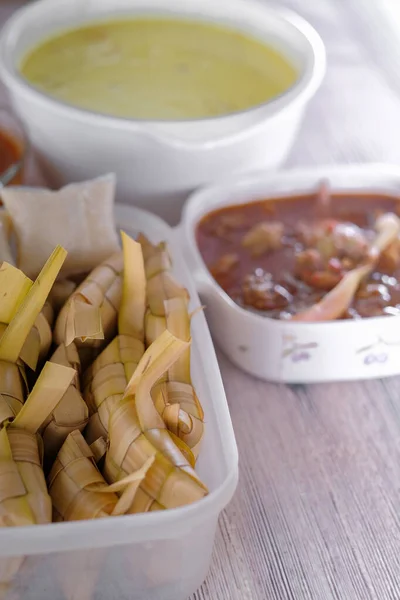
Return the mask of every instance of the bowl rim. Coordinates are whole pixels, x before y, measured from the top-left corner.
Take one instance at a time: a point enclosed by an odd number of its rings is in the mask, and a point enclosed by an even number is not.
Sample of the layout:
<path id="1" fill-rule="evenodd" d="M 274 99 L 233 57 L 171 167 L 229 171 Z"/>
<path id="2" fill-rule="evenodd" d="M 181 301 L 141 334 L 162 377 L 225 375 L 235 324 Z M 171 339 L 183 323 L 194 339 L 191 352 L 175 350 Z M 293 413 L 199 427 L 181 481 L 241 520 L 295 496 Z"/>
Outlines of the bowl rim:
<path id="1" fill-rule="evenodd" d="M 246 309 L 237 304 L 219 285 L 212 276 L 203 259 L 199 250 L 196 238 L 196 231 L 201 219 L 219 208 L 254 202 L 254 198 L 245 199 L 235 202 L 221 201 L 221 197 L 227 194 L 237 186 L 241 186 L 244 194 L 251 195 L 251 189 L 257 186 L 265 187 L 265 200 L 281 197 L 282 202 L 294 195 L 290 192 L 281 193 L 268 191 L 268 186 L 274 180 L 295 179 L 300 175 L 321 180 L 329 177 L 333 178 L 340 173 L 357 174 L 361 175 L 366 173 L 366 169 L 380 173 L 384 177 L 396 177 L 400 183 L 400 168 L 394 164 L 378 163 L 367 163 L 365 164 L 347 164 L 325 165 L 314 167 L 299 167 L 271 173 L 267 173 L 260 171 L 253 171 L 200 188 L 190 195 L 183 208 L 181 223 L 178 227 L 183 238 L 184 247 L 188 249 L 188 260 L 192 274 L 201 297 L 203 283 L 222 302 L 226 305 L 226 309 L 236 313 L 238 318 L 246 319 L 255 326 L 281 328 L 289 325 L 298 330 L 322 327 L 331 329 L 339 327 L 359 328 L 367 324 L 375 324 L 388 320 L 387 316 L 370 317 L 357 320 L 343 320 L 308 322 L 289 321 L 270 318 Z M 355 186 L 353 192 L 367 190 L 367 183 L 364 188 L 360 186 Z M 400 315 L 393 315 L 392 319 L 399 319 Z M 335 191 L 335 185 L 332 183 L 332 190 Z M 312 189 L 311 184 L 308 189 Z"/>
<path id="2" fill-rule="evenodd" d="M 32 4 L 21 8 L 11 16 L 3 27 L 0 34 L 0 74 L 8 87 L 28 95 L 32 101 L 46 109 L 61 113 L 61 116 L 96 125 L 100 123 L 117 129 L 136 128 L 141 125 L 180 125 L 211 124 L 246 115 L 257 116 L 260 111 L 266 112 L 259 117 L 264 121 L 300 103 L 304 103 L 313 96 L 321 83 L 326 71 L 326 53 L 324 44 L 319 34 L 305 19 L 290 9 L 265 6 L 254 0 L 230 0 L 230 7 L 234 1 L 237 6 L 252 6 L 254 10 L 262 11 L 268 19 L 283 22 L 301 34 L 308 47 L 310 65 L 303 66 L 295 82 L 284 92 L 264 103 L 244 110 L 213 117 L 193 119 L 166 120 L 160 119 L 136 119 L 113 116 L 105 113 L 97 112 L 75 106 L 53 97 L 33 86 L 19 73 L 14 57 L 9 46 L 15 42 L 16 29 L 22 27 L 17 35 L 21 36 L 31 16 L 47 9 L 55 10 L 53 0 L 38 0 Z M 139 0 L 137 4 L 133 3 L 130 8 L 131 14 L 151 14 L 151 10 L 145 10 L 145 1 Z M 201 19 L 194 15 L 193 20 L 215 21 L 215 17 L 205 10 Z M 193 13 L 179 9 L 175 13 L 180 17 L 184 17 Z M 85 14 L 82 10 L 82 23 L 97 21 L 97 16 L 85 21 Z M 109 16 L 117 14 L 110 5 Z M 289 47 L 283 36 L 276 36 Z M 54 26 L 54 32 L 63 30 Z M 239 25 L 231 28 L 241 29 Z M 104 14 L 99 12 L 98 18 Z M 252 22 L 254 18 L 250 18 L 248 22 Z M 253 127 L 245 127 L 246 131 Z M 67 0 L 63 3 L 67 6 Z"/>

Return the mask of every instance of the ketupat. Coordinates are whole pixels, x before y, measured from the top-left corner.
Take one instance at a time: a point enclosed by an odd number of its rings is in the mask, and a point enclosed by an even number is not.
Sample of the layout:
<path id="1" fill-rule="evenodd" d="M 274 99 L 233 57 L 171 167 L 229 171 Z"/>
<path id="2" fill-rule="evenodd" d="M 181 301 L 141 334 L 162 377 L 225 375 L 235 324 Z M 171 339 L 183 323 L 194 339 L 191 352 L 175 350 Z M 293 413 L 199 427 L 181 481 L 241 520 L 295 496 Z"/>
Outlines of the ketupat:
<path id="1" fill-rule="evenodd" d="M 40 364 L 45 358 L 46 360 L 52 344 L 52 328 L 54 324 L 54 317 L 55 315 L 53 306 L 49 300 L 51 290 L 48 298 L 44 305 L 35 322 L 33 330 L 37 329 L 39 340 L 39 356 L 38 360 Z M 55 284 L 54 283 L 52 289 L 53 289 Z"/>
<path id="2" fill-rule="evenodd" d="M 129 377 L 144 353 L 144 345 L 137 340 L 128 336 L 118 335 L 94 362 L 85 373 L 83 380 L 83 394 L 90 411 L 89 423 L 84 436 L 90 444 L 100 437 L 107 437 L 109 416 L 113 405 L 123 397 Z"/>
<path id="3" fill-rule="evenodd" d="M 0 266 L 0 290 L 6 290 L 5 294 L 0 293 L 0 333 L 4 333 L 5 325 L 8 325 L 20 306 L 26 295 L 34 283 L 18 269 L 10 263 L 4 262 Z M 52 337 L 51 325 L 52 315 L 52 310 L 46 301 L 33 326 L 28 335 L 22 348 L 20 357 L 31 369 L 35 370 L 37 362 L 42 360 L 46 357 L 51 345 Z"/>
<path id="4" fill-rule="evenodd" d="M 88 408 L 81 394 L 79 378 L 80 370 L 80 359 L 74 343 L 68 346 L 61 345 L 56 349 L 49 362 L 51 362 L 75 369 L 75 377 L 66 391 L 63 397 L 46 420 L 41 429 L 41 434 L 43 438 L 44 448 L 44 462 L 46 472 L 53 462 L 68 435 L 75 430 L 82 431 L 87 424 L 89 417 L 89 413 Z"/>
<path id="5" fill-rule="evenodd" d="M 95 600 L 96 596 L 96 586 L 105 568 L 105 562 L 108 556 L 107 548 L 96 548 L 63 552 L 58 555 L 53 563 L 55 574 L 58 578 L 61 590 L 60 598 L 63 600 Z"/>
<path id="6" fill-rule="evenodd" d="M 9 558 L 1 557 L 0 560 L 0 600 L 16 600 L 19 598 L 14 595 L 10 596 L 9 592 L 12 585 L 14 579 L 25 560 L 25 556 L 18 556 Z"/>
<path id="7" fill-rule="evenodd" d="M 143 468 L 125 480 L 111 486 L 107 484 L 96 466 L 92 450 L 87 444 L 79 431 L 74 431 L 67 438 L 61 449 L 48 478 L 49 491 L 53 504 L 53 521 L 69 521 L 87 519 L 96 519 L 124 514 L 129 510 L 138 488 L 151 464 L 150 460 Z M 102 563 L 105 558 L 105 552 L 97 547 L 93 552 L 81 551 L 62 554 L 62 562 L 57 561 L 57 572 L 65 599 L 89 600 L 93 598 L 94 589 L 100 573 Z M 120 498 L 116 495 L 116 491 L 123 492 Z M 74 572 L 74 578 L 70 577 L 70 572 Z"/>
<path id="8" fill-rule="evenodd" d="M 54 331 L 54 340 L 57 346 L 63 343 L 69 345 L 74 340 L 78 348 L 82 361 L 89 362 L 97 356 L 100 352 L 115 335 L 117 328 L 118 311 L 120 306 L 122 293 L 122 281 L 123 257 L 122 253 L 117 253 L 95 268 L 75 290 L 61 309 L 57 318 Z"/>
<path id="9" fill-rule="evenodd" d="M 8 496 L 1 498 L 1 504 L 0 527 L 4 527 L 51 522 L 51 502 L 48 496 L 41 465 L 38 443 L 36 437 L 23 431 L 14 430 L 3 427 L 0 433 L 1 480 Z M 35 471 L 32 478 L 32 483 L 28 478 L 26 486 L 19 467 L 25 464 L 30 465 L 30 469 Z M 34 499 L 36 506 L 32 508 L 27 498 L 28 494 Z M 8 483 L 4 485 L 7 477 Z M 27 487 L 31 484 L 31 490 Z M 21 448 L 18 451 L 18 444 Z M 33 484 L 36 489 L 32 489 Z"/>
<path id="10" fill-rule="evenodd" d="M 45 314 L 49 314 L 49 309 L 45 306 L 35 321 L 34 325 L 29 333 L 21 351 L 20 356 L 21 360 L 31 369 L 35 371 L 38 364 L 41 364 L 47 357 L 51 347 L 52 341 L 52 333 L 51 324 Z"/>
<path id="11" fill-rule="evenodd" d="M 0 427 L 7 421 L 15 417 L 21 409 L 28 394 L 28 383 L 26 377 L 25 368 L 21 360 L 12 363 L 0 360 L 0 376 L 1 388 L 0 399 Z"/>
<path id="12" fill-rule="evenodd" d="M 127 419 L 123 426 L 130 433 L 133 425 L 140 437 L 135 447 L 145 451 L 136 465 L 129 463 L 136 450 L 130 447 L 115 479 L 114 488 L 107 485 L 107 494 L 119 493 L 118 508 L 112 514 L 120 514 L 163 509 L 190 503 L 206 495 L 207 490 L 192 468 L 194 461 L 186 444 L 189 438 L 197 452 L 194 436 L 202 437 L 202 411 L 190 381 L 190 319 L 187 308 L 188 292 L 175 282 L 169 272 L 170 262 L 164 244 L 160 245 L 147 266 L 150 282 L 149 304 L 161 326 L 158 333 L 165 331 L 148 350 L 144 358 L 144 318 L 146 307 L 146 280 L 141 246 L 123 234 L 126 270 L 124 286 L 120 293 L 124 298 L 118 316 L 120 333 L 97 359 L 97 371 L 91 367 L 86 374 L 85 381 L 93 389 L 96 382 L 100 391 L 110 390 L 111 379 L 116 386 L 115 390 L 105 398 L 108 402 L 102 433 L 107 433 L 109 415 L 124 414 Z M 116 466 L 112 437 L 105 472 Z M 153 396 L 171 432 L 167 430 L 151 399 L 151 390 L 156 382 Z M 54 409 L 52 418 L 48 418 L 43 430 L 46 438 L 46 428 L 49 424 L 56 425 Z M 75 353 L 75 346 L 62 347 L 62 352 Z M 76 358 L 60 362 L 78 367 Z M 168 324 L 175 336 L 164 330 Z M 79 435 L 74 430 L 67 439 Z M 85 492 L 92 492 L 90 485 L 85 487 Z M 51 321 L 51 311 L 47 313 L 43 312 Z M 159 315 L 162 302 L 164 314 Z M 69 386 L 77 391 L 72 381 Z M 173 435 L 181 436 L 184 443 Z M 95 382 L 95 375 L 102 374 Z M 163 258 L 158 257 L 161 248 Z M 80 351 L 86 347 L 80 344 Z"/>
<path id="13" fill-rule="evenodd" d="M 7 423 L 0 431 L 0 527 L 8 527 L 50 523 L 52 515 L 51 501 L 47 488 L 41 464 L 41 439 L 37 432 L 48 413 L 52 411 L 63 395 L 74 375 L 73 370 L 54 364 L 46 363 L 35 385 L 24 406 L 12 423 Z M 0 578 L 0 598 L 5 593 L 24 560 L 22 556 L 1 561 Z"/>
<path id="14" fill-rule="evenodd" d="M 122 480 L 112 485 L 108 485 L 96 465 L 92 451 L 79 431 L 73 431 L 66 439 L 60 451 L 48 477 L 48 488 L 53 504 L 53 521 L 65 521 L 94 519 L 123 514 L 128 510 L 133 500 L 138 487 L 145 476 L 153 461 L 152 458 L 139 470 Z M 121 492 L 121 497 L 116 496 L 116 492 Z"/>
<path id="15" fill-rule="evenodd" d="M 106 457 L 104 471 L 105 478 L 110 483 L 120 480 L 143 466 L 146 460 L 153 457 L 154 461 L 141 485 L 129 512 L 139 512 L 139 510 L 155 510 L 178 507 L 199 500 L 207 494 L 207 488 L 201 481 L 172 438 L 163 420 L 157 411 L 151 397 L 151 389 L 155 383 L 187 349 L 190 343 L 178 339 L 166 329 L 145 352 L 127 387 L 124 399 L 114 407 L 109 424 L 109 447 Z"/>
<path id="16" fill-rule="evenodd" d="M 48 298 L 48 302 L 51 306 L 54 314 L 57 317 L 59 312 L 68 300 L 71 295 L 76 291 L 77 285 L 74 281 L 67 279 L 55 282 L 51 291 Z"/>
<path id="17" fill-rule="evenodd" d="M 9 294 L 0 294 L 0 310 L 3 318 L 10 321 L 2 331 L 0 342 L 0 372 L 1 376 L 0 403 L 0 425 L 7 420 L 15 417 L 21 409 L 27 394 L 27 383 L 25 373 L 25 369 L 20 357 L 23 348 L 35 322 L 45 303 L 49 292 L 56 278 L 65 259 L 66 252 L 62 247 L 57 247 L 48 260 L 33 285 L 26 286 L 26 280 L 21 277 L 21 272 L 15 269 L 8 270 L 8 274 L 14 273 L 15 281 L 24 282 L 24 291 L 19 294 L 15 293 L 16 287 L 7 288 L 14 290 L 16 307 L 12 308 L 12 297 L 10 300 Z M 8 306 L 8 318 L 4 306 Z M 0 270 L 0 276 L 4 275 L 4 271 Z M 20 283 L 20 292 L 22 284 Z"/>
<path id="18" fill-rule="evenodd" d="M 129 473 L 135 477 L 127 480 L 124 476 L 111 486 L 102 482 L 95 485 L 99 488 L 95 492 L 89 483 L 84 487 L 86 506 L 86 493 L 103 494 L 113 498 L 117 502 L 112 511 L 112 515 L 147 511 L 162 510 L 169 506 L 186 504 L 204 496 L 207 492 L 190 467 L 193 462 L 190 452 L 180 440 L 169 434 L 161 424 L 151 433 L 150 421 L 144 419 L 142 423 L 139 418 L 140 410 L 136 413 L 137 421 L 143 430 L 143 442 L 151 440 L 151 446 L 153 450 L 148 457 L 144 456 L 140 462 L 140 474 L 136 471 Z M 57 574 L 58 568 L 63 572 L 64 578 L 62 589 L 53 591 L 72 599 L 77 593 L 80 598 L 96 594 L 95 586 L 97 581 L 96 574 L 102 570 L 101 559 L 109 560 L 107 554 L 101 555 L 99 564 L 99 554 L 96 552 L 94 557 L 87 557 L 87 552 L 65 552 L 63 558 L 54 557 L 52 572 L 53 579 L 50 585 L 56 584 L 58 578 Z M 37 317 L 34 326 L 29 333 L 25 343 L 19 355 L 21 369 L 23 360 L 33 366 L 37 361 L 39 368 L 47 355 L 49 343 L 49 326 L 52 322 L 54 309 L 55 317 L 65 295 L 70 295 L 81 282 L 82 277 L 76 277 L 76 283 L 71 281 L 56 283 L 53 287 L 47 303 Z M 144 353 L 143 335 L 137 336 L 137 331 L 125 330 L 118 340 L 118 350 L 119 356 L 124 364 L 121 382 L 121 396 L 125 390 L 127 381 Z M 150 278 L 150 290 L 165 284 L 167 292 L 165 297 L 155 294 L 151 295 L 150 305 L 153 307 L 164 303 L 165 298 L 181 298 L 186 300 L 188 296 L 186 290 L 172 280 L 166 272 L 170 267 L 170 261 L 164 244 L 162 244 L 166 269 L 160 268 L 158 273 L 156 263 L 159 258 L 155 257 L 151 268 L 151 262 L 148 266 L 150 275 L 152 267 L 153 272 Z M 173 366 L 168 371 L 161 379 L 168 379 L 167 383 L 172 385 L 165 385 L 163 389 L 168 390 L 164 395 L 163 417 L 167 421 L 169 428 L 179 435 L 184 436 L 184 428 L 187 424 L 185 415 L 184 402 L 179 401 L 179 411 L 174 399 L 172 388 L 173 380 L 182 383 L 177 376 L 173 375 Z M 71 382 L 67 391 L 44 425 L 40 430 L 44 437 L 46 451 L 47 449 L 47 434 L 51 433 L 53 426 L 58 433 L 58 425 L 66 426 L 61 437 L 65 435 L 67 428 L 77 426 L 80 430 L 82 425 L 66 423 L 59 418 L 63 402 L 72 389 L 79 391 Z M 91 346 L 91 340 L 82 343 L 78 339 L 79 352 L 84 361 L 91 359 L 94 354 L 98 353 L 102 344 L 107 344 L 100 339 L 96 339 Z M 20 574 L 21 580 L 11 592 L 13 593 L 27 584 L 29 586 L 30 569 L 36 569 L 36 563 L 40 562 L 39 557 L 26 560 L 25 573 Z M 74 306 L 68 314 L 68 342 L 71 338 L 71 316 L 77 320 L 83 315 L 90 314 L 90 305 L 85 300 L 83 311 L 79 313 L 79 306 Z M 156 308 L 155 313 L 149 312 L 161 326 L 156 337 L 164 331 L 167 325 L 168 311 L 161 315 Z M 179 327 L 174 330 L 175 336 L 180 338 L 186 342 L 190 336 L 185 328 L 189 321 L 185 322 L 182 332 L 178 331 Z M 76 347 L 72 344 L 67 347 L 58 348 L 56 352 L 75 353 Z M 134 339 L 141 343 L 134 344 L 135 355 L 129 343 L 125 344 L 121 343 L 123 336 L 130 340 Z M 72 365 L 77 371 L 78 363 L 76 356 L 65 361 L 61 359 L 64 364 Z M 121 321 L 127 324 L 131 324 L 129 312 L 124 318 L 124 304 L 120 316 Z M 148 374 L 146 362 L 142 362 L 137 375 Z M 33 382 L 37 374 L 26 369 L 29 378 Z M 59 527 L 58 524 L 49 529 L 50 534 L 57 533 Z M 62 475 L 70 482 L 71 471 L 67 470 Z M 97 455 L 97 444 L 91 444 L 91 452 Z M 19 567 L 16 562 L 13 571 L 10 564 L 8 574 L 13 573 Z M 139 320 L 141 332 L 144 328 L 143 314 Z M 95 516 L 88 511 L 81 518 L 91 518 Z M 75 429 L 70 436 L 83 438 Z M 21 403 L 25 401 L 26 389 L 21 393 Z M 157 474 L 162 475 L 160 485 L 156 485 Z M 151 404 L 150 387 L 146 398 Z M 7 430 L 11 438 L 13 434 L 11 425 Z M 94 337 L 100 336 L 100 326 L 98 331 L 94 331 Z M 157 436 L 160 437 L 160 449 L 157 449 Z M 50 457 L 54 457 L 55 447 L 50 451 Z M 188 317 L 187 306 L 185 301 L 185 318 Z M 134 402 L 140 398 L 140 388 L 138 394 L 134 398 Z M 187 351 L 183 350 L 182 361 L 188 364 L 183 358 Z M 75 573 L 73 579 L 68 576 L 71 572 Z M 122 285 L 120 276 L 120 294 L 122 294 Z M 114 332 L 117 319 L 115 314 L 114 319 Z M 190 373 L 184 378 L 190 382 Z M 77 563 L 70 567 L 69 560 Z M 187 462 L 181 452 L 189 457 Z M 145 305 L 141 298 L 139 306 Z M 89 461 L 96 470 L 91 457 Z M 13 311 L 18 303 L 13 302 Z M 73 513 L 69 513 L 67 518 L 72 518 Z M 1 561 L 1 565 L 4 569 L 5 561 Z M 65 405 L 72 406 L 69 400 Z M 10 363 L 4 362 L 9 369 Z M 89 313 L 85 312 L 85 308 L 89 308 Z M 0 570 L 0 581 L 3 574 Z M 133 402 L 131 397 L 127 402 Z M 95 284 L 92 291 L 97 289 Z M 141 406 L 138 400 L 137 407 Z M 67 560 L 68 567 L 64 566 Z M 61 443 L 58 439 L 57 446 Z M 13 365 L 18 368 L 19 364 Z M 75 385 L 77 379 L 75 374 Z M 36 575 L 40 577 L 39 571 Z M 134 314 L 138 315 L 135 309 Z M 58 477 L 62 477 L 59 472 Z M 61 579 L 57 582 L 61 584 Z"/>
<path id="19" fill-rule="evenodd" d="M 67 437 L 59 452 L 48 477 L 48 487 L 53 505 L 53 521 L 62 521 L 92 519 L 110 516 L 118 502 L 117 494 L 100 491 L 107 485 L 96 465 L 90 448 L 79 431 L 73 431 Z M 91 490 L 86 487 L 92 486 Z"/>
<path id="20" fill-rule="evenodd" d="M 50 300 L 50 297 L 53 289 L 57 282 L 56 281 L 53 285 L 52 290 L 51 290 L 47 300 L 44 305 L 40 315 L 43 315 L 47 322 L 50 327 L 51 333 L 52 335 L 52 328 L 54 324 L 54 317 L 55 315 L 54 308 Z"/>
<path id="21" fill-rule="evenodd" d="M 167 328 L 176 336 L 186 341 L 190 340 L 190 317 L 188 311 L 189 294 L 185 288 L 176 283 L 171 273 L 172 264 L 164 242 L 155 247 L 145 236 L 141 235 L 139 239 L 142 245 L 145 263 L 147 282 L 147 297 L 149 307 L 146 314 L 145 328 L 147 345 L 152 342 Z M 165 421 L 168 429 L 185 443 L 192 451 L 196 459 L 204 428 L 203 423 L 204 415 L 202 407 L 192 384 L 190 370 L 190 348 L 188 348 L 166 375 L 164 382 L 160 382 L 155 388 L 152 395 L 157 409 Z"/>
<path id="22" fill-rule="evenodd" d="M 176 282 L 172 276 L 171 271 L 172 263 L 166 245 L 163 241 L 155 247 L 142 233 L 138 238 L 139 243 L 141 244 L 143 253 L 147 283 L 147 293 L 148 309 L 146 313 L 145 328 L 146 345 L 149 346 L 166 328 L 166 323 L 164 301 L 172 298 L 181 297 L 185 298 L 189 301 L 189 296 L 187 290 Z"/>
<path id="23" fill-rule="evenodd" d="M 2 491 L 1 504 L 0 526 L 11 526 L 36 523 L 46 523 L 51 521 L 51 502 L 48 494 L 41 463 L 42 454 L 41 439 L 38 432 L 42 424 L 59 402 L 75 375 L 73 369 L 47 362 L 44 367 L 33 389 L 20 412 L 12 422 L 5 425 L 0 432 L 0 450 L 2 475 L 1 487 Z M 5 483 L 10 476 L 9 484 Z"/>
<path id="24" fill-rule="evenodd" d="M 168 429 L 188 446 L 196 459 L 199 452 L 199 446 L 203 435 L 204 427 L 203 421 L 204 413 L 191 381 L 190 362 L 190 348 L 189 346 L 168 370 L 165 380 L 155 385 L 152 391 L 152 397 L 156 408 L 163 418 Z M 188 312 L 188 304 L 186 298 L 179 297 L 165 301 L 166 322 L 168 330 L 174 335 L 184 341 L 190 341 L 190 316 Z"/>
<path id="25" fill-rule="evenodd" d="M 123 253 L 124 257 L 123 288 L 121 304 L 118 316 L 118 334 L 96 359 L 89 369 L 85 372 L 83 380 L 84 397 L 89 407 L 91 415 L 85 436 L 90 444 L 100 437 L 107 438 L 109 417 L 113 406 L 121 400 L 125 391 L 126 387 L 144 352 L 144 318 L 146 306 L 146 282 L 141 245 L 122 232 Z"/>

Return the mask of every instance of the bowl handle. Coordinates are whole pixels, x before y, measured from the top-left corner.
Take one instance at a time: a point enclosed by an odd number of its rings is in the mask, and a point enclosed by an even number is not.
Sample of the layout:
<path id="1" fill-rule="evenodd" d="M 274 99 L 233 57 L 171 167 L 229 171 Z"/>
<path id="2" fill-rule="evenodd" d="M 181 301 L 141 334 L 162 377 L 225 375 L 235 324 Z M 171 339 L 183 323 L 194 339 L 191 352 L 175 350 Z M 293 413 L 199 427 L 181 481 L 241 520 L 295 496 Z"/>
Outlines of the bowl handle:
<path id="1" fill-rule="evenodd" d="M 240 139 L 251 137 L 265 120 L 266 114 L 263 110 L 259 109 L 239 118 L 238 121 L 232 120 L 229 125 L 224 125 L 224 129 L 220 134 L 215 134 L 215 125 L 214 120 L 210 123 L 206 122 L 202 123 L 174 126 L 173 129 L 170 125 L 137 125 L 136 132 L 154 143 L 171 149 L 187 151 L 188 152 L 201 150 L 206 151 L 219 146 L 229 145 Z M 187 137 L 186 133 L 179 134 L 179 128 L 184 128 L 191 127 L 195 128 L 195 132 L 191 138 Z"/>

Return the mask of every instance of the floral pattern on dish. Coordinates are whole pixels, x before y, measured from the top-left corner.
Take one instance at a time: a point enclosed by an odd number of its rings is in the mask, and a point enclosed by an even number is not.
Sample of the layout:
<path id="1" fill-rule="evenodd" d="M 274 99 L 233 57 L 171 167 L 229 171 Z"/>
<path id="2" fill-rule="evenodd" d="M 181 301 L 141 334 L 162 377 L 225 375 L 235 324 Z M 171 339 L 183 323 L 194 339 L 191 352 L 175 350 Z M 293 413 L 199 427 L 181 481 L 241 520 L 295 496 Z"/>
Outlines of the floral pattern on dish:
<path id="1" fill-rule="evenodd" d="M 400 340 L 396 341 L 388 341 L 384 339 L 380 336 L 378 336 L 375 342 L 366 346 L 359 348 L 356 352 L 357 355 L 361 355 L 364 366 L 377 365 L 381 365 L 387 363 L 391 356 L 390 347 L 400 347 Z"/>
<path id="2" fill-rule="evenodd" d="M 283 348 L 282 357 L 283 359 L 288 358 L 293 363 L 297 363 L 309 361 L 313 355 L 313 350 L 318 347 L 318 343 L 314 342 L 299 343 L 296 336 L 284 334 L 283 337 Z"/>

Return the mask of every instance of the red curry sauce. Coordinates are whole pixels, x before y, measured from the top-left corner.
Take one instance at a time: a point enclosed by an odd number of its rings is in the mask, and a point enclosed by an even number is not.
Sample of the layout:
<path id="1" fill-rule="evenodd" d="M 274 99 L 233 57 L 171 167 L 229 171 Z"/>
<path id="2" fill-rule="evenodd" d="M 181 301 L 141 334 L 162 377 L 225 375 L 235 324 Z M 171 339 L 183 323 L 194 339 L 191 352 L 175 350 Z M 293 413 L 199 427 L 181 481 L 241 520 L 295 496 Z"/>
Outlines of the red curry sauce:
<path id="1" fill-rule="evenodd" d="M 3 175 L 12 165 L 16 163 L 22 158 L 23 150 L 22 143 L 4 130 L 0 129 L 0 182 Z M 22 181 L 22 174 L 20 169 L 11 181 L 5 183 L 20 184 Z"/>
<path id="2" fill-rule="evenodd" d="M 390 195 L 331 194 L 323 185 L 318 193 L 295 197 L 259 201 L 246 204 L 226 207 L 207 214 L 198 225 L 197 232 L 198 247 L 207 266 L 218 283 L 236 303 L 244 307 L 274 318 L 288 318 L 316 303 L 343 278 L 346 273 L 364 261 L 368 245 L 375 235 L 374 222 L 380 214 L 390 212 L 400 215 L 400 199 Z M 396 241 L 385 251 L 371 276 L 361 284 L 350 307 L 340 318 L 359 318 L 373 316 L 400 314 L 400 240 Z"/>

